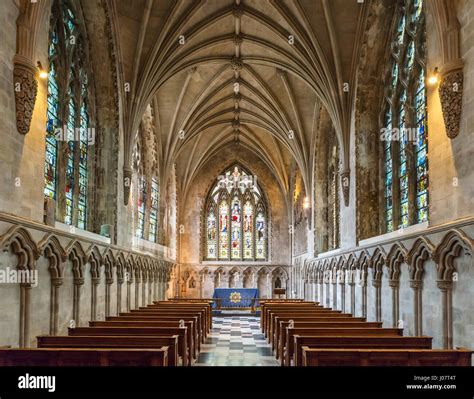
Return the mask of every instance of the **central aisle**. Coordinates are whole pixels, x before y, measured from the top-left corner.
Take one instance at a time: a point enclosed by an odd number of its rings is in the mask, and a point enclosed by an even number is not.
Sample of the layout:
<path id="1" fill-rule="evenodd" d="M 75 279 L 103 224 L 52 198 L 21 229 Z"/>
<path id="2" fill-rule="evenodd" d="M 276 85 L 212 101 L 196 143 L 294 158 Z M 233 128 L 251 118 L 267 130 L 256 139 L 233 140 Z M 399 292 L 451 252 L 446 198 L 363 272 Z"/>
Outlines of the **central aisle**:
<path id="1" fill-rule="evenodd" d="M 278 362 L 275 358 L 269 345 L 261 332 L 259 318 L 251 316 L 236 316 L 232 317 L 213 317 L 213 328 L 202 348 L 195 366 L 279 366 Z"/>

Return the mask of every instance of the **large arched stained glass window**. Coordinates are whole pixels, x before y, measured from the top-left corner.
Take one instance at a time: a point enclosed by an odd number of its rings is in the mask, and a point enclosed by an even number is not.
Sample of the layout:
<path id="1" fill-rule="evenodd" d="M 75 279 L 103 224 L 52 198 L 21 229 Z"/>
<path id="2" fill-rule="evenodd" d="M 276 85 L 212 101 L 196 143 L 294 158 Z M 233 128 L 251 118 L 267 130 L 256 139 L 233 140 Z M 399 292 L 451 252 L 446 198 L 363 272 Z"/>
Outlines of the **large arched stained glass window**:
<path id="1" fill-rule="evenodd" d="M 90 108 L 91 98 L 87 59 L 86 42 L 78 17 L 78 12 L 75 7 L 76 3 L 70 0 L 53 1 L 50 33 L 47 111 L 46 146 L 44 173 L 45 182 L 44 195 L 56 201 L 57 219 L 67 224 L 74 225 L 82 229 L 87 229 L 89 164 L 89 145 L 93 144 L 94 137 L 91 125 Z"/>
<path id="2" fill-rule="evenodd" d="M 268 231 L 267 208 L 255 177 L 251 176 L 239 166 L 233 166 L 220 176 L 209 194 L 205 209 L 206 211 L 204 221 L 205 230 L 204 234 L 205 246 L 204 252 L 206 260 L 251 261 L 267 259 Z"/>
<path id="3" fill-rule="evenodd" d="M 385 219 L 384 223 L 385 231 L 388 232 L 414 224 L 428 221 L 428 166 L 427 153 L 428 147 L 425 78 L 425 20 L 423 10 L 423 0 L 401 0 L 396 12 L 389 56 L 388 75 L 385 79 L 385 97 L 382 120 L 386 130 L 390 135 L 385 134 L 383 143 L 384 195 Z"/>

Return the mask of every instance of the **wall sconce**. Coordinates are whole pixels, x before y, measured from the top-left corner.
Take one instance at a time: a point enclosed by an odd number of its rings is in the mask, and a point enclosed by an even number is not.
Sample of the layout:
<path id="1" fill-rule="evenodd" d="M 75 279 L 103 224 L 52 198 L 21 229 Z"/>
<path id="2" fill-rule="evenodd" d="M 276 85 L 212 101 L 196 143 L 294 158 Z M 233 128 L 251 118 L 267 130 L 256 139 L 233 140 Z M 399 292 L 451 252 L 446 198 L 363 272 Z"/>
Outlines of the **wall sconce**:
<path id="1" fill-rule="evenodd" d="M 435 67 L 433 72 L 428 78 L 428 83 L 429 85 L 433 85 L 437 84 L 439 80 L 439 76 L 438 67 Z"/>
<path id="2" fill-rule="evenodd" d="M 48 77 L 48 73 L 45 69 L 44 70 L 40 61 L 37 61 L 37 67 L 39 71 L 39 76 L 41 79 L 45 79 Z"/>
<path id="3" fill-rule="evenodd" d="M 303 203 L 303 208 L 307 210 L 308 209 L 310 208 L 310 202 L 308 197 L 305 197 Z"/>

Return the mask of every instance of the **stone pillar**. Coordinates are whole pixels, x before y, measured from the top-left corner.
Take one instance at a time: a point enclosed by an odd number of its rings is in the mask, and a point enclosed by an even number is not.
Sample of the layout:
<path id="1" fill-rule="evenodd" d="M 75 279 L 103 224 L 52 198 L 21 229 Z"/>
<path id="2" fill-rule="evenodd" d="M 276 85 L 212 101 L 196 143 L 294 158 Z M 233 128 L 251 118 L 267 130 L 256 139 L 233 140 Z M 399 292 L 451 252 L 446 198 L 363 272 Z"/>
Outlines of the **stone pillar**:
<path id="1" fill-rule="evenodd" d="M 368 318 L 367 317 L 367 280 L 366 271 L 361 271 L 362 275 L 361 281 L 362 297 L 362 317 Z"/>
<path id="2" fill-rule="evenodd" d="M 355 283 L 351 278 L 351 281 L 349 282 L 351 298 L 351 311 L 350 311 L 353 316 L 355 316 L 356 310 L 356 303 L 355 298 L 356 300 L 355 293 Z"/>
<path id="3" fill-rule="evenodd" d="M 345 282 L 343 277 L 341 277 L 339 282 L 340 292 L 341 303 L 340 310 L 343 312 L 345 312 Z"/>
<path id="4" fill-rule="evenodd" d="M 127 282 L 126 293 L 126 308 L 127 312 L 130 312 L 131 308 L 131 286 L 132 282 L 131 278 L 128 278 Z"/>
<path id="5" fill-rule="evenodd" d="M 438 280 L 437 283 L 438 287 L 441 291 L 442 295 L 442 304 L 441 302 L 442 310 L 443 334 L 443 344 L 445 349 L 452 349 L 453 345 L 453 333 L 452 310 L 452 281 L 442 280 Z"/>
<path id="6" fill-rule="evenodd" d="M 19 347 L 29 347 L 30 316 L 30 301 L 31 285 L 28 283 L 21 283 L 20 286 L 20 324 L 19 343 Z"/>
<path id="7" fill-rule="evenodd" d="M 413 311 L 414 319 L 414 328 L 415 336 L 422 336 L 423 327 L 422 318 L 422 280 L 410 280 L 410 286 L 413 290 L 414 296 L 414 307 Z"/>
<path id="8" fill-rule="evenodd" d="M 332 298 L 333 305 L 333 309 L 336 310 L 340 310 L 338 309 L 337 292 L 337 278 L 333 278 L 332 284 L 333 288 L 333 300 Z"/>
<path id="9" fill-rule="evenodd" d="M 96 277 L 91 279 L 92 282 L 91 287 L 91 320 L 93 321 L 97 320 L 97 288 L 100 283 L 100 278 Z"/>
<path id="10" fill-rule="evenodd" d="M 148 278 L 146 277 L 142 279 L 142 285 L 141 283 L 142 293 L 141 292 L 142 297 L 141 306 L 146 306 L 147 304 L 146 291 L 147 293 L 147 286 Z"/>
<path id="11" fill-rule="evenodd" d="M 51 280 L 50 304 L 50 335 L 57 335 L 58 329 L 58 319 L 60 298 L 59 295 L 60 291 L 59 288 L 63 283 L 63 278 L 59 277 L 52 277 Z"/>
<path id="12" fill-rule="evenodd" d="M 106 317 L 110 316 L 111 311 L 110 307 L 111 303 L 111 286 L 113 283 L 113 278 L 107 278 L 106 281 L 106 295 L 105 302 L 106 300 L 105 307 L 105 317 Z"/>
<path id="13" fill-rule="evenodd" d="M 124 281 L 124 278 L 118 278 L 117 281 L 117 296 L 116 315 L 118 316 L 122 309 L 122 289 Z"/>
<path id="14" fill-rule="evenodd" d="M 376 305 L 375 303 L 376 313 L 376 321 L 381 323 L 382 319 L 381 298 L 381 280 L 373 280 L 372 283 L 373 287 L 375 287 L 375 297 Z"/>
<path id="15" fill-rule="evenodd" d="M 397 327 L 399 318 L 400 318 L 399 305 L 399 287 L 400 283 L 399 280 L 394 279 L 390 279 L 388 283 L 392 291 L 392 325 L 395 329 Z"/>
<path id="16" fill-rule="evenodd" d="M 141 281 L 139 277 L 136 277 L 135 280 L 135 309 L 138 309 L 140 306 L 139 302 L 140 298 L 140 285 Z"/>
<path id="17" fill-rule="evenodd" d="M 79 326 L 80 322 L 80 307 L 81 287 L 84 283 L 84 278 L 75 278 L 74 281 L 73 303 L 73 319 L 75 322 L 76 326 Z"/>

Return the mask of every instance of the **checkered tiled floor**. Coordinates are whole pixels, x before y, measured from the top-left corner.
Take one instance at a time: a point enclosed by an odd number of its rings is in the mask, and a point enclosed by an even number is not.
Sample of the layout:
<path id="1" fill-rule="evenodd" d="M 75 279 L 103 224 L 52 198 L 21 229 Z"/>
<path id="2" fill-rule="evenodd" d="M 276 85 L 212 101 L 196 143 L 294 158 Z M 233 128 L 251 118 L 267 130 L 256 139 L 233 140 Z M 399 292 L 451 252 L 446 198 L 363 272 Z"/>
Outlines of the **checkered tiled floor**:
<path id="1" fill-rule="evenodd" d="M 244 316 L 235 317 L 213 317 L 213 328 L 211 333 L 208 337 L 206 343 L 201 346 L 201 351 L 195 365 L 198 366 L 278 366 L 279 364 L 273 355 L 270 347 L 261 332 L 258 317 Z"/>

